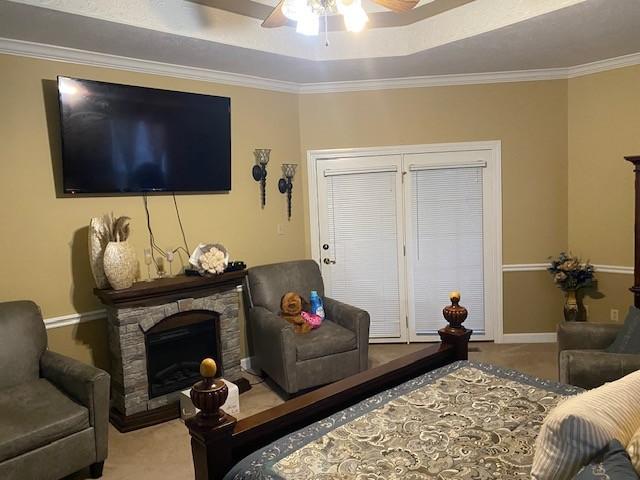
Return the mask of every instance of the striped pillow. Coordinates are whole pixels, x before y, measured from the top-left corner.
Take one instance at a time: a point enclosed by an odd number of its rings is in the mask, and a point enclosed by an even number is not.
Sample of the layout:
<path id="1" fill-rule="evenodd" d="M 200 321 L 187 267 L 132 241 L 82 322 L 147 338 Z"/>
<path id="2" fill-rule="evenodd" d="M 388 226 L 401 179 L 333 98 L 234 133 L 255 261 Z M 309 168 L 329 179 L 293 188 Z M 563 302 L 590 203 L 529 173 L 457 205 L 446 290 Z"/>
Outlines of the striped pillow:
<path id="1" fill-rule="evenodd" d="M 626 446 L 626 450 L 630 457 L 632 463 L 636 471 L 640 476 L 640 429 L 638 429 L 633 436 L 629 442 Z"/>
<path id="2" fill-rule="evenodd" d="M 626 376 L 621 379 L 572 397 L 559 404 L 545 419 L 536 440 L 536 447 L 531 474 L 534 480 L 556 480 L 572 478 L 581 467 L 585 465 L 612 440 L 616 439 L 626 446 L 640 425 L 640 370 Z"/>

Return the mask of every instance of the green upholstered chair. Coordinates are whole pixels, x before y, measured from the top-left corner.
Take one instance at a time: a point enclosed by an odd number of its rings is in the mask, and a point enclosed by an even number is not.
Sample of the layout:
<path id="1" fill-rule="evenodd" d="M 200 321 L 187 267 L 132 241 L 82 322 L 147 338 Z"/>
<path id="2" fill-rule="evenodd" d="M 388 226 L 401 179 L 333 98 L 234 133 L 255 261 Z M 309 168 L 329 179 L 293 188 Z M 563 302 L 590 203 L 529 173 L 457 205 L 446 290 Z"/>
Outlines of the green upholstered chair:
<path id="1" fill-rule="evenodd" d="M 100 478 L 107 453 L 107 438 L 110 377 L 106 372 L 64 356 L 47 350 L 47 336 L 40 310 L 36 304 L 28 301 L 0 302 L 0 478 L 4 480 L 56 480 L 89 466 L 93 478 Z"/>

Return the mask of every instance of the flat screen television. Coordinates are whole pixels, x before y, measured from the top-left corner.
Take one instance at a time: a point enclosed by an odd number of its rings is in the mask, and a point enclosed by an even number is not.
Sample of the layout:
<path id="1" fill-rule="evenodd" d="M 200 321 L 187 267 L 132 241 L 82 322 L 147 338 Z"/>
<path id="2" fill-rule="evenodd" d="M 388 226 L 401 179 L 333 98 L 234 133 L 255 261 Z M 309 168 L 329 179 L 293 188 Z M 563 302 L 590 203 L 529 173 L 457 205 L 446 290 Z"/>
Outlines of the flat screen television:
<path id="1" fill-rule="evenodd" d="M 230 98 L 139 87 L 70 78 L 58 76 L 58 94 L 61 118 L 63 188 L 65 193 L 98 194 L 161 192 L 204 192 L 227 191 L 231 190 L 231 153 Z"/>

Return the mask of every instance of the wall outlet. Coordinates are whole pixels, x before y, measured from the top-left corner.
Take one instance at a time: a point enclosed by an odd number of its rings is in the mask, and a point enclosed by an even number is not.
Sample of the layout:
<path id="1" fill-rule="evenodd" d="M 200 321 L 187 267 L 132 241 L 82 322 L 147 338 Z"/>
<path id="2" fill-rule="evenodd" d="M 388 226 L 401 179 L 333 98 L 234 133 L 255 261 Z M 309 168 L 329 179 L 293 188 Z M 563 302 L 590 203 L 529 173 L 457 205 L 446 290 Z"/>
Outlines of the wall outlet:
<path id="1" fill-rule="evenodd" d="M 586 305 L 584 305 L 585 314 L 585 318 L 588 319 L 589 319 L 590 315 L 589 314 L 589 305 L 584 304 Z"/>
<path id="2" fill-rule="evenodd" d="M 284 228 L 282 224 L 277 224 L 277 234 L 280 235 L 284 235 Z"/>
<path id="3" fill-rule="evenodd" d="M 610 312 L 610 318 L 612 322 L 618 322 L 619 320 L 619 310 L 617 309 L 611 309 Z"/>

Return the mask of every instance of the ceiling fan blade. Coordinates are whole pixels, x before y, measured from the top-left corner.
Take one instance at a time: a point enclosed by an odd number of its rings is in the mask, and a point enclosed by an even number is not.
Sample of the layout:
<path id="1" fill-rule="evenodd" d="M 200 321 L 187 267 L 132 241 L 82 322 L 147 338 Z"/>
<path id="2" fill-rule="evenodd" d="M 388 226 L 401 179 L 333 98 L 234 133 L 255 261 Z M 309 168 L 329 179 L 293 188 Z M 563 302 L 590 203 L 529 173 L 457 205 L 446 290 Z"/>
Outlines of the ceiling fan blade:
<path id="1" fill-rule="evenodd" d="M 373 2 L 395 12 L 405 12 L 410 10 L 414 8 L 418 4 L 418 0 L 373 0 Z"/>
<path id="2" fill-rule="evenodd" d="M 284 3 L 284 0 L 281 0 L 275 8 L 271 12 L 267 18 L 262 22 L 261 26 L 265 28 L 275 28 L 284 26 L 288 23 L 288 19 L 282 11 L 282 7 Z"/>

